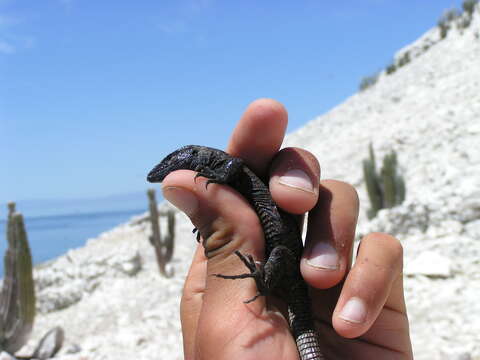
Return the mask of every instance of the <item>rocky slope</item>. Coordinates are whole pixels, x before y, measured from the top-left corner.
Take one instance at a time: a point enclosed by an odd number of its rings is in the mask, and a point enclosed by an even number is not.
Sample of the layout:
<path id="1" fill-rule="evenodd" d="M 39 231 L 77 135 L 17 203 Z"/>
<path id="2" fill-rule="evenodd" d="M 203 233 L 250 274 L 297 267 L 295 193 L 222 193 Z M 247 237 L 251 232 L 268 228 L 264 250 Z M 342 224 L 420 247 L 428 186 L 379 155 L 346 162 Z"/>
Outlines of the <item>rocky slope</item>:
<path id="1" fill-rule="evenodd" d="M 335 178 L 355 184 L 362 202 L 358 238 L 371 231 L 391 231 L 401 240 L 405 250 L 405 288 L 416 360 L 465 359 L 480 359 L 480 196 L 480 11 L 478 6 L 472 24 L 461 32 L 453 28 L 445 39 L 439 41 L 438 29 L 432 29 L 415 43 L 399 52 L 397 59 L 412 51 L 411 61 L 391 75 L 382 74 L 375 85 L 349 98 L 342 104 L 288 136 L 286 146 L 302 146 L 315 153 L 321 162 L 323 178 Z M 36 274 L 40 311 L 32 340 L 21 353 L 28 353 L 41 334 L 57 324 L 65 328 L 67 343 L 62 352 L 62 359 L 182 359 L 178 306 L 182 284 L 195 243 L 188 220 L 182 214 L 177 214 L 177 238 L 174 262 L 175 276 L 170 279 L 160 278 L 148 238 L 149 230 L 145 223 L 123 225 L 89 242 L 87 246 L 69 253 L 37 270 Z M 374 220 L 368 221 L 365 216 L 369 203 L 364 187 L 361 164 L 371 141 L 379 158 L 392 149 L 396 149 L 407 189 L 406 203 L 391 210 L 382 210 Z"/>

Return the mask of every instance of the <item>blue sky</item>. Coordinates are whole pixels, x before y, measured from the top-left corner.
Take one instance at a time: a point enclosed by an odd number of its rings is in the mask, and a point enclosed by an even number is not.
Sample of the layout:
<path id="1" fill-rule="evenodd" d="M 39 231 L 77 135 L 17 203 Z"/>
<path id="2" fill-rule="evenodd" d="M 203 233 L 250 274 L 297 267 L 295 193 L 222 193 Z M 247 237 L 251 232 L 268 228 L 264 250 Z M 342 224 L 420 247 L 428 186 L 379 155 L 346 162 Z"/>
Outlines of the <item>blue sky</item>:
<path id="1" fill-rule="evenodd" d="M 144 179 L 148 170 L 165 155 L 181 145 L 192 143 L 224 148 L 233 127 L 246 106 L 258 97 L 274 98 L 286 104 L 290 117 L 289 132 L 338 104 L 356 91 L 361 78 L 385 67 L 397 50 L 414 40 L 435 24 L 445 8 L 460 7 L 461 1 L 442 0 L 284 1 L 156 0 L 135 1 L 51 0 L 0 0 L 0 203 L 10 200 L 95 197 L 141 190 L 148 186 Z"/>

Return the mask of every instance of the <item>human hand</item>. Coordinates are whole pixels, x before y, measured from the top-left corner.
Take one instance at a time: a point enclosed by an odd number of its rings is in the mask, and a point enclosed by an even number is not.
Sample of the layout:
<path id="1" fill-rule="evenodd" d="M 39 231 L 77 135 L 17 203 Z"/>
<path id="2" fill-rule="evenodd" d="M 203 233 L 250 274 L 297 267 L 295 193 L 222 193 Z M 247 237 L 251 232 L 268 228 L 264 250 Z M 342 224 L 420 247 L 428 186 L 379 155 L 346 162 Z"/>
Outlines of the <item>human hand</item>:
<path id="1" fill-rule="evenodd" d="M 277 205 L 289 213 L 302 214 L 309 211 L 305 249 L 300 266 L 303 277 L 310 286 L 315 321 L 324 353 L 328 359 L 413 359 L 403 292 L 402 263 L 402 248 L 398 240 L 387 234 L 373 233 L 362 239 L 354 267 L 350 268 L 355 228 L 358 215 L 358 199 L 354 188 L 345 183 L 332 180 L 319 181 L 320 168 L 315 157 L 307 151 L 299 149 L 279 150 L 285 134 L 287 115 L 282 105 L 274 101 L 265 99 L 256 101 L 249 106 L 233 133 L 226 151 L 244 160 L 254 172 L 262 176 L 268 175 L 271 194 Z M 206 189 L 204 177 L 194 181 L 193 171 L 181 170 L 169 174 L 163 181 L 164 197 L 187 214 L 204 238 L 205 250 L 200 244 L 196 251 L 185 283 L 181 304 L 181 317 L 185 359 L 298 359 L 298 352 L 285 317 L 285 306 L 277 298 L 261 297 L 249 304 L 242 303 L 257 293 L 255 282 L 250 279 L 230 281 L 216 277 L 211 274 L 239 274 L 245 272 L 244 264 L 233 254 L 236 250 L 251 255 L 257 260 L 264 260 L 263 232 L 256 214 L 244 198 L 228 186 L 212 185 Z"/>

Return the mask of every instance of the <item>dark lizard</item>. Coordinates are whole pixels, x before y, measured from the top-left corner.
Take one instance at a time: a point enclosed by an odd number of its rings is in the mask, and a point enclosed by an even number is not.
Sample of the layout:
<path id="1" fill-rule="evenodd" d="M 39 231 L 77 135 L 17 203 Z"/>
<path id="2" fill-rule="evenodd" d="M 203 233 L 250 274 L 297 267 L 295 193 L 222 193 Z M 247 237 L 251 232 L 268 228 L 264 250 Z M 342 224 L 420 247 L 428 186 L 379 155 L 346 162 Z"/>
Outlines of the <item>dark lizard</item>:
<path id="1" fill-rule="evenodd" d="M 242 194 L 254 208 L 259 218 L 263 229 L 265 240 L 265 254 L 266 262 L 262 265 L 258 265 L 251 255 L 244 255 L 237 251 L 235 253 L 251 272 L 237 275 L 226 275 L 216 274 L 216 276 L 227 279 L 253 278 L 257 286 L 257 295 L 244 303 L 254 301 L 257 297 L 271 294 L 279 296 L 287 303 L 290 327 L 296 342 L 301 360 L 327 360 L 321 351 L 317 333 L 315 329 L 311 308 L 311 302 L 308 292 L 308 288 L 301 275 L 299 267 L 303 246 L 299 227 L 294 217 L 278 208 L 273 201 L 268 188 L 263 181 L 246 166 L 242 159 L 234 157 L 220 150 L 202 146 L 188 145 L 177 150 L 165 157 L 148 175 L 147 180 L 151 182 L 161 182 L 170 172 L 181 169 L 197 171 L 195 178 L 201 176 L 207 178 L 206 186 L 212 183 L 227 184 Z"/>

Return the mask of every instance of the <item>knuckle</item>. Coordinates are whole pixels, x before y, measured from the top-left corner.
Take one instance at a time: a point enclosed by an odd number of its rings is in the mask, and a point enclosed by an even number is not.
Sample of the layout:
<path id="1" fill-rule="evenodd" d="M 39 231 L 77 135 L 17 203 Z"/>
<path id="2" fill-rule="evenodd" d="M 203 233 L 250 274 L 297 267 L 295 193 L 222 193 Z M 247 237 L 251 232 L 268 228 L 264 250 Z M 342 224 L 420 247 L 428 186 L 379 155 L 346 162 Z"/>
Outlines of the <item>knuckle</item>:
<path id="1" fill-rule="evenodd" d="M 366 248 L 374 250 L 380 264 L 383 268 L 390 269 L 394 273 L 402 272 L 403 264 L 403 246 L 399 240 L 390 234 L 381 232 L 374 232 L 367 235 L 361 242 L 365 242 Z"/>
<path id="2" fill-rule="evenodd" d="M 204 237 L 203 244 L 206 257 L 210 259 L 221 255 L 223 256 L 227 256 L 239 249 L 245 247 L 245 244 L 255 238 L 262 238 L 263 236 L 258 218 L 255 216 L 243 216 L 241 223 L 235 223 L 222 217 L 218 217 L 211 222 L 200 228 L 203 239 Z"/>

